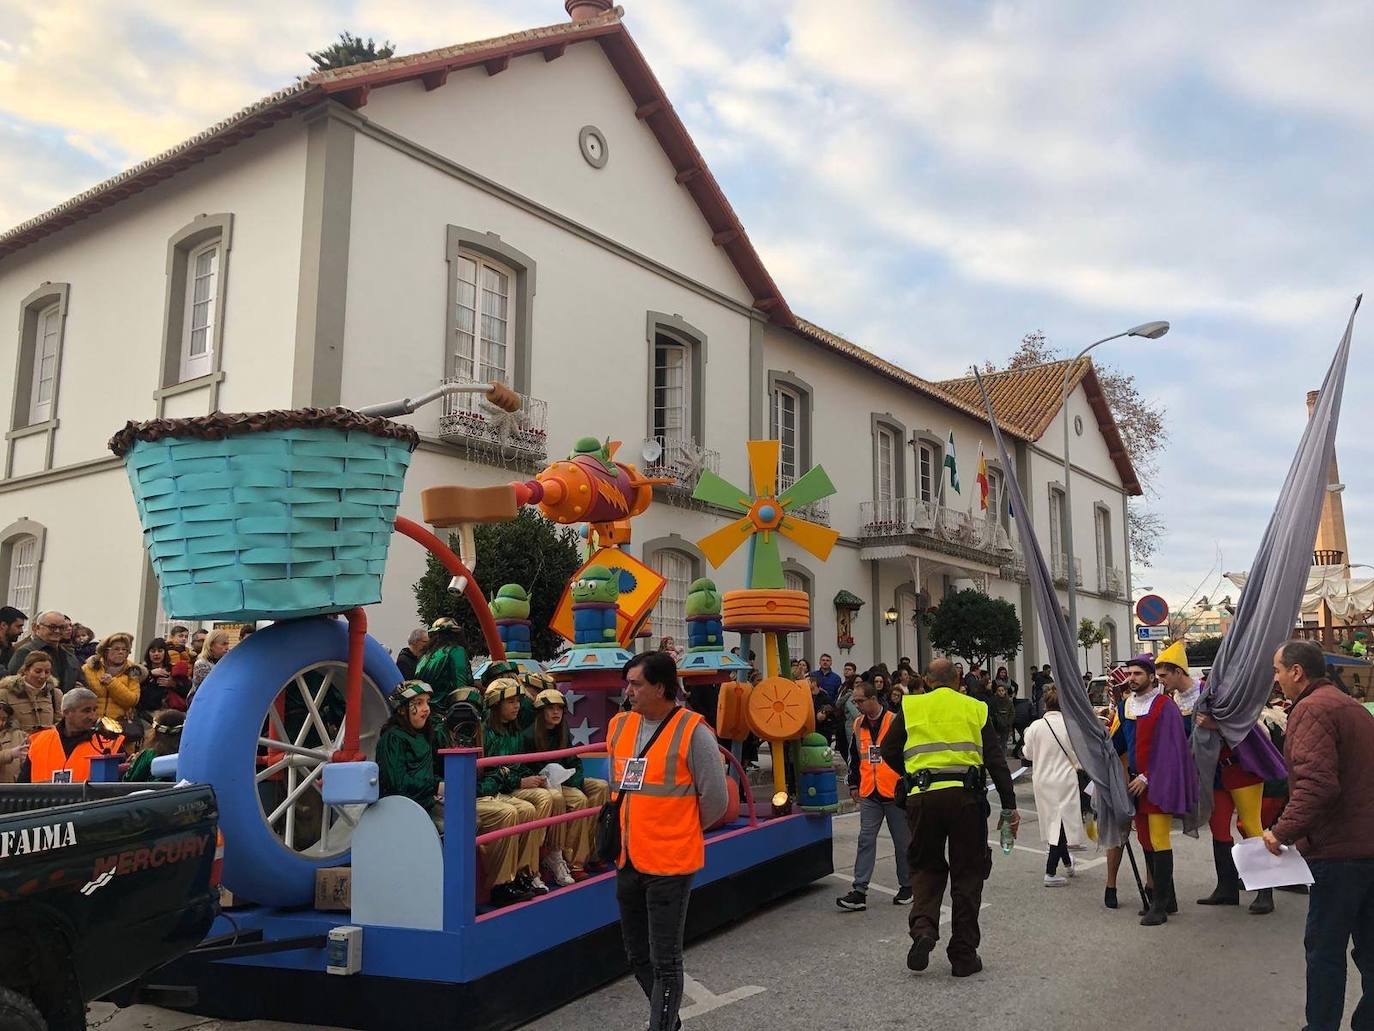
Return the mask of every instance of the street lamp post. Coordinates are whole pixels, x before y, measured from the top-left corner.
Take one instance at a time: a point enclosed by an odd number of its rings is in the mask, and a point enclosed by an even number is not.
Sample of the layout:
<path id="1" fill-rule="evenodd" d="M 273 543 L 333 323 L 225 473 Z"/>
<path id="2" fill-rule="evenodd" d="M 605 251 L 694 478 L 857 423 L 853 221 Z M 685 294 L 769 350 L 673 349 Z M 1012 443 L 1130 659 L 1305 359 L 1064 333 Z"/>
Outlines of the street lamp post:
<path id="1" fill-rule="evenodd" d="M 1067 400 L 1070 380 L 1077 363 L 1099 345 L 1119 338 L 1131 336 L 1157 340 L 1169 331 L 1170 325 L 1168 321 L 1152 321 L 1096 341 L 1083 349 L 1067 365 L 1062 386 L 1060 411 L 1064 426 L 1064 504 L 1066 515 L 1064 521 L 1066 582 L 1071 632 L 1077 635 L 1078 623 L 1076 604 L 1076 581 L 1074 567 L 1073 523 L 1070 450 L 1070 421 L 1067 409 Z"/>

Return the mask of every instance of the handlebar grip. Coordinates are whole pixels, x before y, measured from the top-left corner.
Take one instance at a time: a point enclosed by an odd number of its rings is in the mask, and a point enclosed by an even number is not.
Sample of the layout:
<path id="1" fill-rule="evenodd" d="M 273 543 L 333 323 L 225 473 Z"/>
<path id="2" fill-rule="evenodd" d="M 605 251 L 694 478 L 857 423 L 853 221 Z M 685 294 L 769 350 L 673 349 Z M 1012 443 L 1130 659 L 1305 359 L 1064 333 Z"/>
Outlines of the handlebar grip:
<path id="1" fill-rule="evenodd" d="M 507 412 L 512 413 L 519 411 L 521 407 L 521 401 L 518 394 L 505 385 L 497 382 L 491 382 L 485 397 L 487 401 L 497 407 Z"/>

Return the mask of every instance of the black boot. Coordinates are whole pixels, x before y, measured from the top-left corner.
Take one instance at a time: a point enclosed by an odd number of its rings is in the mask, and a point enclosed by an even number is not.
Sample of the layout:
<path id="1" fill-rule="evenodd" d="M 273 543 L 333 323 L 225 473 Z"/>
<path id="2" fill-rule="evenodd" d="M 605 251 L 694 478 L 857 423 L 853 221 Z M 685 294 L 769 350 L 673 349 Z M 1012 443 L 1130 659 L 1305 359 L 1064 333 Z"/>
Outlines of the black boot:
<path id="1" fill-rule="evenodd" d="M 1168 918 L 1167 905 L 1173 891 L 1173 855 L 1171 850 L 1154 852 L 1153 871 L 1155 889 L 1150 909 L 1142 918 L 1140 922 L 1142 926 L 1156 926 L 1166 923 Z"/>
<path id="2" fill-rule="evenodd" d="M 1255 915 L 1266 915 L 1274 912 L 1273 889 L 1268 888 L 1258 890 L 1254 899 L 1248 908 L 1249 913 Z"/>
<path id="3" fill-rule="evenodd" d="M 1214 860 L 1217 876 L 1217 885 L 1211 895 L 1196 900 L 1197 904 L 1206 906 L 1239 905 L 1240 899 L 1239 879 L 1231 852 L 1231 843 L 1214 840 L 1212 844 Z"/>
<path id="4" fill-rule="evenodd" d="M 1155 890 L 1147 883 L 1144 889 L 1145 899 L 1144 908 L 1138 910 L 1137 915 L 1143 917 L 1149 913 L 1153 904 Z M 1151 851 L 1144 851 L 1142 855 L 1149 877 L 1149 881 L 1155 881 L 1154 866 L 1154 859 L 1155 853 Z"/>

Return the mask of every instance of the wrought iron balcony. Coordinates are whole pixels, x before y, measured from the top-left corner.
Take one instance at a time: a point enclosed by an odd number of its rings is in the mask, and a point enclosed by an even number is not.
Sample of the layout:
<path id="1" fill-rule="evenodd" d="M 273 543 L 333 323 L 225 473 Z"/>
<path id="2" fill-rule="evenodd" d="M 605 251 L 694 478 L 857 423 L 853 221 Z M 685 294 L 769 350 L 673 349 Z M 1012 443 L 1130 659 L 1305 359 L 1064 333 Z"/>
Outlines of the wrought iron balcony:
<path id="1" fill-rule="evenodd" d="M 1051 573 L 1056 586 L 1067 586 L 1069 565 L 1067 561 L 1067 556 L 1061 553 L 1054 553 L 1051 557 Z M 1082 563 L 1080 558 L 1074 557 L 1072 564 L 1075 588 L 1081 588 L 1083 584 Z"/>
<path id="2" fill-rule="evenodd" d="M 547 402 L 520 393 L 521 409 L 513 414 L 490 405 L 480 393 L 465 393 L 445 396 L 440 417 L 440 438 L 467 449 L 469 459 L 509 467 L 534 469 L 543 464 L 547 457 Z"/>
<path id="3" fill-rule="evenodd" d="M 1125 598 L 1125 575 L 1123 571 L 1114 567 L 1108 566 L 1099 568 L 1099 577 L 1098 590 L 1100 595 L 1116 598 Z"/>
<path id="4" fill-rule="evenodd" d="M 695 487 L 703 471 L 719 472 L 719 451 L 705 448 L 690 438 L 656 437 L 646 439 L 644 443 L 645 453 L 650 453 L 657 444 L 660 452 L 655 460 L 645 462 L 641 470 L 646 477 L 671 479 L 672 483 L 660 486 L 673 494 L 690 494 Z"/>
<path id="5" fill-rule="evenodd" d="M 925 538 L 986 553 L 1000 566 L 1015 550 L 1005 529 L 995 517 L 977 516 L 912 497 L 864 502 L 860 504 L 859 537 L 865 541 L 902 537 Z"/>
<path id="6" fill-rule="evenodd" d="M 806 505 L 794 508 L 789 510 L 798 517 L 828 526 L 830 525 L 830 515 L 829 498 L 824 498 Z M 797 477 L 780 474 L 778 478 L 778 489 L 780 493 L 792 486 Z"/>
<path id="7" fill-rule="evenodd" d="M 1019 545 L 1015 545 L 1012 554 L 1005 557 L 1000 567 L 999 574 L 1002 579 L 1024 584 L 1028 582 L 1028 574 L 1024 552 Z"/>

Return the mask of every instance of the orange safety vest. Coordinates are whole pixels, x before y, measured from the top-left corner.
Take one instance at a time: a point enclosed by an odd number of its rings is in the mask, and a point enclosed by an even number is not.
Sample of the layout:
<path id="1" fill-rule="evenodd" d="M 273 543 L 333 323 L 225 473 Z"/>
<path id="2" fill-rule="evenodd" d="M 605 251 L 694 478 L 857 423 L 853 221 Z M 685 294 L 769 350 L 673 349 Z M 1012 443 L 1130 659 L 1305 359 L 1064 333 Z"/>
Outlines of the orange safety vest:
<path id="1" fill-rule="evenodd" d="M 622 867 L 632 858 L 634 867 L 642 873 L 660 875 L 682 875 L 694 873 L 705 866 L 705 843 L 696 788 L 688 764 L 691 736 L 704 721 L 700 714 L 684 708 L 676 712 L 672 721 L 646 755 L 643 782 L 639 790 L 618 792 L 627 764 L 636 756 L 641 717 L 636 713 L 622 713 L 612 718 L 607 737 L 613 776 L 611 787 L 624 797 L 620 807 L 621 849 L 617 864 Z"/>
<path id="2" fill-rule="evenodd" d="M 123 736 L 110 740 L 104 748 L 97 746 L 92 738 L 77 745 L 69 756 L 64 750 L 57 728 L 51 727 L 31 735 L 29 753 L 30 781 L 35 784 L 52 782 L 58 771 L 69 770 L 71 783 L 81 783 L 89 780 L 91 760 L 96 757 L 117 754 L 123 749 Z"/>
<path id="3" fill-rule="evenodd" d="M 899 776 L 897 772 L 879 758 L 877 762 L 870 761 L 870 755 L 878 754 L 870 750 L 879 747 L 882 738 L 886 736 L 894 716 L 891 711 L 884 710 L 878 736 L 876 740 L 869 734 L 866 718 L 861 716 L 855 721 L 853 733 L 858 747 L 858 759 L 860 783 L 859 788 L 861 797 L 869 797 L 876 789 L 883 798 L 890 799 L 894 798 Z"/>

